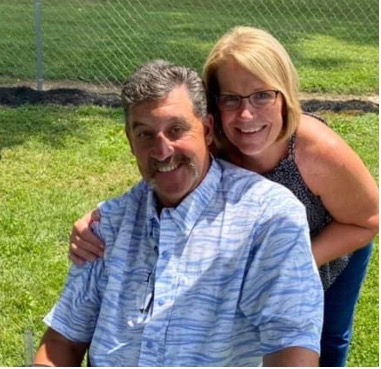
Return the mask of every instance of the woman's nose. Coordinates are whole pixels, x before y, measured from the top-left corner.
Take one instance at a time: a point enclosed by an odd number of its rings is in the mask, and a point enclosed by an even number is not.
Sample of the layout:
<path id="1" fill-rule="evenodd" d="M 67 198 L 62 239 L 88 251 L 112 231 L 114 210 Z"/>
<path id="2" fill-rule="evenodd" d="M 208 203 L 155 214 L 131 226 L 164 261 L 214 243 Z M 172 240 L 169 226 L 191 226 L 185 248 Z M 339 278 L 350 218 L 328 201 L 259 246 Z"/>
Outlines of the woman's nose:
<path id="1" fill-rule="evenodd" d="M 251 119 L 255 116 L 256 112 L 256 108 L 250 103 L 249 99 L 243 99 L 241 103 L 241 105 L 239 109 L 239 116 L 243 119 Z"/>

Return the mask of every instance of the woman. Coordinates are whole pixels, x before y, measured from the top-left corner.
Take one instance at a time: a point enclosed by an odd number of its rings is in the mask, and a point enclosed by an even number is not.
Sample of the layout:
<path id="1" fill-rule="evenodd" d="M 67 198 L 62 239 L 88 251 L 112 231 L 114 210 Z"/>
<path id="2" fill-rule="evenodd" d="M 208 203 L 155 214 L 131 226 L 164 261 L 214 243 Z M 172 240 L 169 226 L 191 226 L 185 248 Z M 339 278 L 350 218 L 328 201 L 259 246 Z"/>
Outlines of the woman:
<path id="1" fill-rule="evenodd" d="M 222 37 L 210 52 L 204 67 L 204 76 L 211 109 L 215 116 L 215 143 L 216 154 L 237 165 L 260 174 L 289 188 L 306 205 L 314 256 L 317 263 L 325 290 L 325 311 L 320 366 L 344 366 L 347 357 L 355 307 L 371 253 L 371 242 L 378 231 L 378 188 L 370 173 L 355 152 L 319 118 L 302 113 L 298 99 L 298 81 L 297 74 L 288 54 L 280 43 L 266 31 L 250 27 L 236 27 Z M 81 263 L 81 258 L 92 260 L 99 251 L 88 227 L 91 218 L 89 214 L 75 224 L 71 238 L 71 260 Z"/>

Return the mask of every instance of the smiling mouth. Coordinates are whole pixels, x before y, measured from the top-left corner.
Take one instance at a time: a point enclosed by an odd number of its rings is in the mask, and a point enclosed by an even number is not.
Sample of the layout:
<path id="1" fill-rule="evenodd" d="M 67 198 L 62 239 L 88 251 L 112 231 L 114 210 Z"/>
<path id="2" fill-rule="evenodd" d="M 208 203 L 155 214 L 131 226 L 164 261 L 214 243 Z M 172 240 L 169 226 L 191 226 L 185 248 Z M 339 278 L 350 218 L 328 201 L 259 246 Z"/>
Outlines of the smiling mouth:
<path id="1" fill-rule="evenodd" d="M 257 133 L 261 131 L 266 127 L 264 126 L 257 128 L 244 129 L 240 128 L 235 128 L 241 133 L 248 134 L 252 134 Z"/>
<path id="2" fill-rule="evenodd" d="M 180 163 L 176 163 L 178 164 L 174 164 L 162 166 L 158 167 L 157 170 L 158 172 L 165 173 L 173 171 L 179 167 L 180 165 Z"/>

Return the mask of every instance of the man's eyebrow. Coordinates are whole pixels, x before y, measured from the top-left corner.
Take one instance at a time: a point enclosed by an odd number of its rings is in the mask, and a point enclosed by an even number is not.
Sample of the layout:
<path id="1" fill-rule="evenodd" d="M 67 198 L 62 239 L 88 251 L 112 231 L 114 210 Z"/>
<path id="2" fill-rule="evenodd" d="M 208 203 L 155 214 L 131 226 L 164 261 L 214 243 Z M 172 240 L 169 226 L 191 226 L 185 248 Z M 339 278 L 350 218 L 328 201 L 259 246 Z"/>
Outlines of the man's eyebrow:
<path id="1" fill-rule="evenodd" d="M 177 117 L 172 117 L 169 121 L 170 124 L 179 124 L 183 125 L 190 126 L 190 124 L 188 120 L 185 117 L 181 116 L 175 116 Z"/>
<path id="2" fill-rule="evenodd" d="M 142 127 L 147 126 L 143 123 L 138 121 L 133 121 L 131 125 L 131 129 L 134 130 L 138 128 L 144 126 Z"/>
<path id="3" fill-rule="evenodd" d="M 170 125 L 176 124 L 180 124 L 185 126 L 189 126 L 191 125 L 187 119 L 185 117 L 181 116 L 175 116 L 168 119 L 168 124 L 172 124 Z M 142 122 L 138 121 L 133 121 L 131 124 L 131 130 L 134 130 L 141 127 L 147 127 L 148 125 Z"/>

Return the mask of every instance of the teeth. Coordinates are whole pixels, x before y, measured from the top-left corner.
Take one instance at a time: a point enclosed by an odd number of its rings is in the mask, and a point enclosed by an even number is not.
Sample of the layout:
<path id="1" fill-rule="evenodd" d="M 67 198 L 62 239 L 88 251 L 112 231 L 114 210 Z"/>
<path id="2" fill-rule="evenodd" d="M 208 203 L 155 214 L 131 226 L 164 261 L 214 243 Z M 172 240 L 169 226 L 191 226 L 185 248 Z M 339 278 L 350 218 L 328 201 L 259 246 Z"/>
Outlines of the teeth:
<path id="1" fill-rule="evenodd" d="M 243 133 L 255 133 L 261 130 L 262 128 L 261 126 L 260 128 L 245 129 L 241 129 L 239 130 Z"/>
<path id="2" fill-rule="evenodd" d="M 172 171 L 177 168 L 177 165 L 175 164 L 173 164 L 169 166 L 164 166 L 156 169 L 160 172 L 168 172 Z"/>

